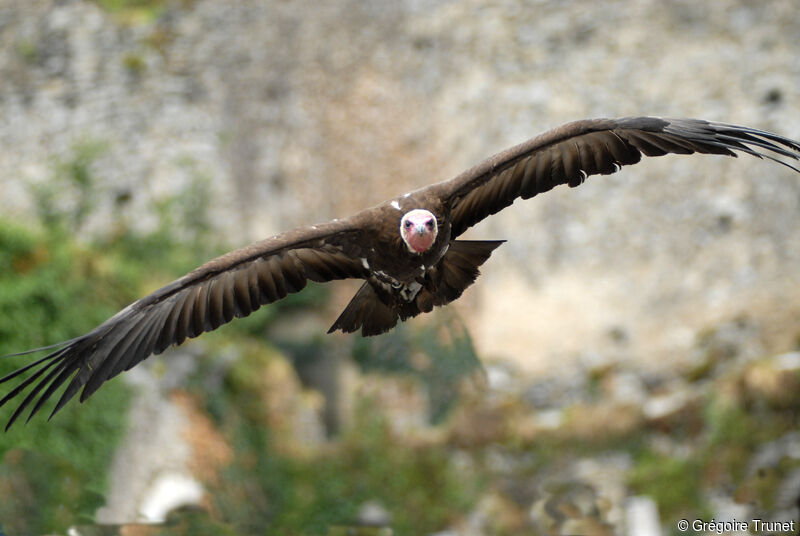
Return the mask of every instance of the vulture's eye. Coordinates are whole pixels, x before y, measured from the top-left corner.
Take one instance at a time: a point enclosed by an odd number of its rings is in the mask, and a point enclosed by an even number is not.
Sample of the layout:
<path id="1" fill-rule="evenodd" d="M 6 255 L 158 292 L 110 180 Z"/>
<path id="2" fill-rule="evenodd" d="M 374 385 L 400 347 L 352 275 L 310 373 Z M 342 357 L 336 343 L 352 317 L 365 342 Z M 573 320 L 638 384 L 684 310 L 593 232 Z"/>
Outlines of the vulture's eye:
<path id="1" fill-rule="evenodd" d="M 434 226 L 434 222 L 433 219 L 431 219 L 427 221 L 426 224 L 427 228 L 432 230 Z"/>
<path id="2" fill-rule="evenodd" d="M 413 223 L 409 220 L 406 220 L 404 223 L 404 228 L 408 229 L 411 228 L 412 224 Z"/>

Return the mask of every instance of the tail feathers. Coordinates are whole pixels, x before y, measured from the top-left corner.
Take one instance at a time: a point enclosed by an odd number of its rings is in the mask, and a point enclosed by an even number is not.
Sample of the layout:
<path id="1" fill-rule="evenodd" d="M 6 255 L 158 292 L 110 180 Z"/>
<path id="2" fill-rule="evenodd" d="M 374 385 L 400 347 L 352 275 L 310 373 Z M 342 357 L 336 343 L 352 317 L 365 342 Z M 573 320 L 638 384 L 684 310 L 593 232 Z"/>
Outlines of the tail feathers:
<path id="1" fill-rule="evenodd" d="M 423 312 L 430 312 L 434 306 L 444 305 L 460 297 L 464 290 L 474 282 L 479 274 L 479 268 L 497 247 L 505 241 L 453 241 L 445 255 L 437 266 L 427 274 L 425 284 L 412 302 L 396 302 L 392 299 L 382 300 L 370 282 L 365 282 L 327 333 L 339 330 L 347 333 L 354 332 L 360 329 L 363 336 L 377 335 L 388 331 L 396 325 L 398 321 L 414 317 Z"/>
<path id="2" fill-rule="evenodd" d="M 363 337 L 377 335 L 388 331 L 398 323 L 398 313 L 395 308 L 384 303 L 377 294 L 370 283 L 366 282 L 361 287 L 335 322 L 327 332 L 331 333 L 338 329 L 346 333 L 356 332 L 360 327 Z"/>
<path id="3" fill-rule="evenodd" d="M 452 242 L 445 256 L 436 268 L 436 272 L 430 275 L 434 282 L 433 305 L 437 306 L 444 305 L 460 297 L 466 288 L 474 282 L 480 273 L 479 268 L 490 256 L 493 251 L 502 244 L 505 240 L 489 241 L 463 241 L 459 240 Z"/>

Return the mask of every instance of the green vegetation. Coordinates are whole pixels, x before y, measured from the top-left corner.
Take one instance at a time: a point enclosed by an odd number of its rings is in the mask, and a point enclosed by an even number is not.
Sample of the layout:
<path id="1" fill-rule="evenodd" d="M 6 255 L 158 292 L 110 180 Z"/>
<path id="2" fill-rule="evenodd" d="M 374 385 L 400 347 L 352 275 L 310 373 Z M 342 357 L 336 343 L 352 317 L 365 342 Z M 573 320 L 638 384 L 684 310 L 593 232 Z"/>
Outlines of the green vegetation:
<path id="1" fill-rule="evenodd" d="M 221 371 L 219 363 L 205 359 L 196 373 L 191 392 L 201 402 L 222 433 L 231 442 L 235 454 L 231 462 L 209 486 L 216 515 L 241 533 L 264 534 L 324 534 L 355 523 L 360 506 L 369 501 L 379 501 L 390 513 L 394 535 L 426 534 L 443 529 L 474 505 L 482 488 L 482 476 L 459 471 L 448 449 L 439 444 L 420 446 L 398 436 L 377 404 L 370 397 L 358 398 L 352 420 L 336 440 L 322 447 L 306 444 L 291 424 L 300 421 L 295 413 L 302 402 L 292 394 L 274 395 L 287 386 L 277 369 L 286 365 L 287 357 L 261 339 L 240 340 L 235 349 L 239 357 Z M 445 382 L 440 404 L 451 406 L 457 398 L 456 379 L 472 371 L 478 362 L 463 328 L 445 315 L 437 320 L 431 332 L 401 328 L 395 337 L 384 338 L 382 344 L 358 344 L 356 351 L 364 369 L 415 377 L 431 389 L 436 377 Z M 288 348 L 295 359 L 311 358 L 311 352 L 329 352 L 332 339 L 311 338 L 307 345 Z M 405 363 L 399 353 L 392 353 L 404 343 L 408 352 L 426 356 L 425 363 L 439 362 L 436 367 Z"/>
<path id="2" fill-rule="evenodd" d="M 93 0 L 96 4 L 122 21 L 133 24 L 138 23 L 145 23 L 155 20 L 167 7 L 171 3 L 170 0 Z"/>
<path id="3" fill-rule="evenodd" d="M 657 453 L 650 449 L 643 449 L 637 453 L 635 468 L 630 476 L 631 487 L 638 493 L 652 497 L 658 505 L 662 515 L 679 519 L 692 515 L 701 516 L 707 512 L 703 508 L 703 463 L 696 457 L 676 457 Z"/>
<path id="4" fill-rule="evenodd" d="M 422 382 L 427 392 L 432 422 L 437 423 L 444 418 L 457 400 L 460 386 L 465 378 L 481 369 L 481 364 L 466 328 L 449 310 L 443 309 L 428 317 L 428 322 L 417 329 L 410 328 L 405 324 L 401 324 L 382 337 L 356 339 L 353 357 L 365 372 L 383 372 L 406 374 Z"/>
<path id="5" fill-rule="evenodd" d="M 478 495 L 478 477 L 460 473 L 446 450 L 439 446 L 417 447 L 408 444 L 393 434 L 385 417 L 367 400 L 361 400 L 356 409 L 353 422 L 335 444 L 315 455 L 275 452 L 276 432 L 273 428 L 258 373 L 269 354 L 255 352 L 240 359 L 229 373 L 222 391 L 209 393 L 207 388 L 203 389 L 212 415 L 225 417 L 217 421 L 226 436 L 234 438 L 235 458 L 212 489 L 214 504 L 221 518 L 234 525 L 241 533 L 262 534 L 325 534 L 330 526 L 355 523 L 359 507 L 368 501 L 377 500 L 387 508 L 393 520 L 392 527 L 396 535 L 424 534 L 445 528 L 454 515 L 468 510 Z"/>
<path id="6" fill-rule="evenodd" d="M 184 8 L 190 7 L 196 0 L 91 0 L 104 10 L 114 16 L 115 19 L 125 24 L 145 24 L 150 23 L 156 20 L 171 6 L 176 6 Z"/>
<path id="7" fill-rule="evenodd" d="M 138 78 L 143 74 L 147 67 L 146 62 L 142 55 L 130 51 L 129 53 L 125 54 L 122 59 L 123 65 L 128 73 L 134 78 Z"/>
<path id="8" fill-rule="evenodd" d="M 51 232 L 80 232 L 89 215 L 95 211 L 98 200 L 98 189 L 92 173 L 92 165 L 107 149 L 106 144 L 100 141 L 85 139 L 73 145 L 70 157 L 66 159 L 55 161 L 52 166 L 52 174 L 49 181 L 31 187 L 39 220 L 44 228 Z"/>
<path id="9" fill-rule="evenodd" d="M 768 511 L 775 507 L 773 499 L 780 482 L 776 475 L 788 475 L 790 469 L 800 466 L 800 462 L 782 458 L 776 467 L 767 467 L 752 474 L 748 472 L 754 454 L 760 446 L 779 439 L 790 430 L 797 430 L 800 423 L 796 408 L 770 408 L 762 405 L 752 406 L 742 399 L 732 399 L 713 387 L 709 392 L 699 428 L 684 440 L 683 454 L 667 454 L 646 442 L 633 450 L 635 466 L 629 477 L 630 486 L 634 492 L 651 496 L 658 504 L 663 520 L 671 526 L 681 518 L 711 518 L 711 509 L 704 499 L 712 489 L 733 489 L 738 500 Z M 718 381 L 717 385 L 725 385 L 725 381 Z"/>
<path id="10" fill-rule="evenodd" d="M 32 65 L 39 61 L 40 52 L 36 44 L 30 40 L 24 39 L 17 42 L 16 47 L 17 53 L 26 64 Z"/>
<path id="11" fill-rule="evenodd" d="M 95 509 L 102 504 L 107 471 L 116 444 L 126 423 L 127 391 L 118 381 L 112 381 L 94 400 L 82 407 L 72 403 L 50 424 L 44 419 L 52 403 L 43 408 L 42 415 L 25 426 L 24 419 L 0 438 L 0 518 L 7 533 L 39 534 L 62 530 L 71 524 L 92 518 Z M 89 251 L 67 242 L 29 231 L 7 222 L 0 224 L 0 319 L 0 355 L 53 342 L 74 336 L 92 327 L 111 314 L 128 296 L 128 284 L 112 266 L 103 266 Z M 25 362 L 27 357 L 0 359 L 0 375 L 4 375 Z M 0 421 L 6 423 L 16 405 L 12 403 L 0 409 Z M 37 512 L 30 516 L 20 516 L 19 512 Z"/>
<path id="12" fill-rule="evenodd" d="M 105 232 L 78 242 L 74 236 L 87 236 L 84 230 L 95 209 L 112 193 L 103 190 L 93 172 L 93 163 L 106 152 L 104 144 L 86 140 L 75 145 L 69 158 L 54 163 L 51 181 L 31 188 L 40 221 L 28 226 L 0 220 L 0 356 L 65 340 L 88 331 L 147 290 L 172 280 L 178 271 L 194 267 L 210 248 L 198 246 L 207 228 L 184 221 L 190 240 L 185 242 L 168 231 L 176 221 L 163 221 L 154 232 L 142 235 L 128 230 L 123 219 Z M 74 399 L 50 423 L 45 419 L 55 403 L 51 400 L 31 422 L 25 425 L 26 413 L 0 440 L 0 526 L 7 533 L 39 534 L 65 531 L 68 526 L 92 521 L 96 509 L 102 505 L 108 469 L 115 448 L 125 428 L 129 393 L 124 384 L 115 378 L 82 406 Z M 202 180 L 181 193 L 192 207 L 174 207 L 177 214 L 184 214 L 206 195 Z M 5 375 L 36 356 L 21 356 L 0 358 L 0 376 Z M 4 425 L 17 406 L 13 401 L 0 409 L 0 421 Z M 2 394 L 19 382 L 3 384 Z"/>

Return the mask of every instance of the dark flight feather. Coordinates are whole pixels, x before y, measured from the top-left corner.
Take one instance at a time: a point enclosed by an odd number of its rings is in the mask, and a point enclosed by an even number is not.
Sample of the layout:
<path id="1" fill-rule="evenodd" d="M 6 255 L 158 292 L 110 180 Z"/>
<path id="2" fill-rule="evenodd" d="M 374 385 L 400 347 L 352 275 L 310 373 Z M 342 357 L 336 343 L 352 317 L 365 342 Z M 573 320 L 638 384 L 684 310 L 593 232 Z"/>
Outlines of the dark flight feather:
<path id="1" fill-rule="evenodd" d="M 32 404 L 29 420 L 60 387 L 67 384 L 51 413 L 51 417 L 81 390 L 82 402 L 108 380 L 150 356 L 258 309 L 304 288 L 308 281 L 322 282 L 356 277 L 366 281 L 328 331 L 360 332 L 365 336 L 381 334 L 407 319 L 457 299 L 479 274 L 479 268 L 503 241 L 464 241 L 455 239 L 474 224 L 512 204 L 517 198 L 527 199 L 562 184 L 578 186 L 590 175 L 613 173 L 648 156 L 701 153 L 734 156 L 739 152 L 774 161 L 800 173 L 790 162 L 800 160 L 800 142 L 758 129 L 692 119 L 633 118 L 585 120 L 568 123 L 491 157 L 450 180 L 425 187 L 342 220 L 291 231 L 223 255 L 132 304 L 90 332 L 68 341 L 4 357 L 18 356 L 49 349 L 51 353 L 1 378 L 0 385 L 28 372 L 33 372 L 0 400 L 0 407 L 32 388 L 11 416 L 6 429 Z M 415 208 L 426 209 L 438 218 L 439 236 L 428 254 L 418 255 L 408 252 L 399 235 L 400 216 Z"/>
<path id="2" fill-rule="evenodd" d="M 589 175 L 614 173 L 621 167 L 639 162 L 642 156 L 661 156 L 669 153 L 680 154 L 702 153 L 735 156 L 737 151 L 772 160 L 799 172 L 799 168 L 762 151 L 767 151 L 797 161 L 800 148 L 798 142 L 767 132 L 751 128 L 693 119 L 668 119 L 640 117 L 636 118 L 583 120 L 566 124 L 492 157 L 455 178 L 439 184 L 440 194 L 451 202 L 452 237 L 456 237 L 478 222 L 510 205 L 518 198 L 527 199 L 561 184 L 577 186 Z"/>

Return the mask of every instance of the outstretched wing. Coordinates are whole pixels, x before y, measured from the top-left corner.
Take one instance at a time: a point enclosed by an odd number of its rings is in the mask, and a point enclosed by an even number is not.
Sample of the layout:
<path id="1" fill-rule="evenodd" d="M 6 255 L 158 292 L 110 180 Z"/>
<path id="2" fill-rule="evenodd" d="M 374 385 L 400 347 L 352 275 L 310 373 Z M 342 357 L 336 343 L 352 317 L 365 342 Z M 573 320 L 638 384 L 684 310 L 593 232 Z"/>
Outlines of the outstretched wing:
<path id="1" fill-rule="evenodd" d="M 526 199 L 549 190 L 562 183 L 572 187 L 580 185 L 589 175 L 614 173 L 622 166 L 638 163 L 642 155 L 658 156 L 670 153 L 681 154 L 705 153 L 735 156 L 737 151 L 776 161 L 799 172 L 798 168 L 776 157 L 784 157 L 789 160 L 800 160 L 800 143 L 778 135 L 751 128 L 693 119 L 667 119 L 648 117 L 583 120 L 566 124 L 492 157 L 452 179 L 437 185 L 439 195 L 451 205 L 452 237 L 456 237 L 486 217 L 510 205 L 518 198 Z"/>
<path id="2" fill-rule="evenodd" d="M 292 231 L 229 253 L 207 263 L 174 282 L 133 303 L 87 334 L 62 343 L 21 353 L 26 354 L 47 349 L 58 349 L 0 379 L 0 385 L 33 368 L 33 373 L 0 400 L 0 408 L 31 385 L 35 385 L 10 418 L 6 430 L 38 396 L 28 418 L 32 417 L 60 386 L 69 381 L 51 415 L 58 411 L 82 388 L 81 401 L 85 400 L 105 381 L 134 366 L 152 354 L 159 354 L 172 345 L 215 329 L 237 317 L 247 316 L 261 306 L 278 300 L 305 287 L 308 280 L 322 282 L 339 279 L 364 277 L 368 274 L 361 260 L 360 229 L 342 221 Z"/>

